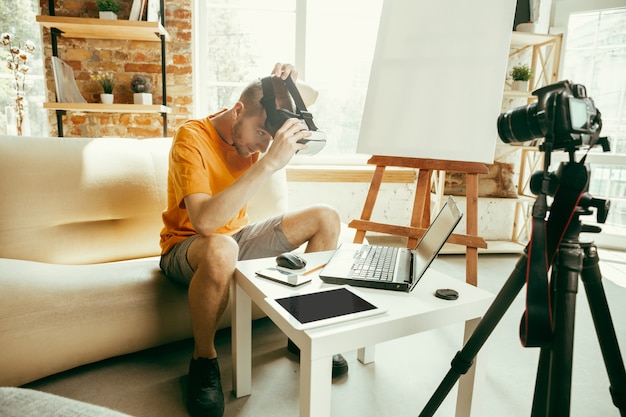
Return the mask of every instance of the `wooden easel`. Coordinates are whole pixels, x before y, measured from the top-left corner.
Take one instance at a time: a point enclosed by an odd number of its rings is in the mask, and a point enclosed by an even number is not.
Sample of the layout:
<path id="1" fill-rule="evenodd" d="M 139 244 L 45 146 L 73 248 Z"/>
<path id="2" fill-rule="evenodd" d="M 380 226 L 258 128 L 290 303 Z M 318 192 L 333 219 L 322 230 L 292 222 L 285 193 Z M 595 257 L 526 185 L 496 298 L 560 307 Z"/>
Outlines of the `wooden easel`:
<path id="1" fill-rule="evenodd" d="M 351 221 L 348 226 L 357 229 L 354 242 L 362 244 L 366 231 L 370 231 L 394 235 L 408 237 L 407 247 L 413 247 L 426 230 L 430 223 L 431 179 L 434 171 L 443 171 L 466 173 L 466 235 L 452 234 L 447 242 L 466 246 L 466 282 L 472 285 L 477 286 L 478 254 L 478 248 L 488 248 L 485 240 L 478 236 L 478 174 L 487 173 L 488 169 L 486 165 L 481 163 L 398 157 L 378 156 L 372 156 L 367 163 L 376 166 L 369 190 L 360 219 Z M 379 223 L 370 221 L 377 196 L 381 185 L 384 172 L 387 166 L 401 167 L 419 169 L 418 174 L 411 221 L 410 226 L 401 226 Z"/>
<path id="2" fill-rule="evenodd" d="M 439 171 L 443 177 L 445 171 L 466 173 L 466 235 L 453 234 L 449 237 L 448 242 L 466 246 L 466 282 L 477 287 L 478 255 L 478 248 L 487 248 L 486 241 L 478 236 L 478 174 L 487 173 L 488 169 L 485 164 L 479 163 L 398 157 L 374 156 L 367 163 L 376 166 L 360 220 L 352 220 L 348 226 L 357 229 L 354 242 L 362 244 L 366 231 L 371 231 L 400 236 L 408 237 L 407 247 L 413 247 L 426 230 L 430 222 L 431 181 L 434 171 Z M 387 166 L 401 167 L 419 169 L 418 174 L 410 227 L 378 223 L 370 221 L 376 199 L 381 185 L 384 172 Z M 469 416 L 473 407 L 468 410 L 464 404 L 472 404 L 475 399 L 474 383 L 476 376 L 476 367 L 472 366 L 459 383 L 456 416 Z M 476 319 L 465 322 L 464 343 L 471 336 L 481 319 Z M 374 347 L 359 350 L 358 357 L 364 364 L 373 359 Z M 443 194 L 443 184 L 440 184 L 441 192 Z"/>

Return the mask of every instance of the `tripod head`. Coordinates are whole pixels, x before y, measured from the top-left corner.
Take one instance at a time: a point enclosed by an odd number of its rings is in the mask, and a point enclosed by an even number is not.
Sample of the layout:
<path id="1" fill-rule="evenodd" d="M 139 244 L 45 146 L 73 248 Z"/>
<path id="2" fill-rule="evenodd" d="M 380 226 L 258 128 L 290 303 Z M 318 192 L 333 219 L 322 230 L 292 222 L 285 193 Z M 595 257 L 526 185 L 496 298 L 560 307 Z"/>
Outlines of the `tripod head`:
<path id="1" fill-rule="evenodd" d="M 530 180 L 530 188 L 532 193 L 538 196 L 542 195 L 554 197 L 560 187 L 574 188 L 582 191 L 576 205 L 571 221 L 570 226 L 576 228 L 578 233 L 583 232 L 598 233 L 602 230 L 599 226 L 581 225 L 579 216 L 594 214 L 592 208 L 596 208 L 596 219 L 598 223 L 606 223 L 611 201 L 594 197 L 588 192 L 591 169 L 585 162 L 586 157 L 590 149 L 594 146 L 601 146 L 604 152 L 610 152 L 610 141 L 608 137 L 600 137 L 588 148 L 587 153 L 578 163 L 575 159 L 575 153 L 578 148 L 574 147 L 567 149 L 569 156 L 569 161 L 560 163 L 556 171 L 549 172 L 549 153 L 544 162 L 544 170 L 533 173 Z M 542 208 L 547 210 L 547 206 Z"/>

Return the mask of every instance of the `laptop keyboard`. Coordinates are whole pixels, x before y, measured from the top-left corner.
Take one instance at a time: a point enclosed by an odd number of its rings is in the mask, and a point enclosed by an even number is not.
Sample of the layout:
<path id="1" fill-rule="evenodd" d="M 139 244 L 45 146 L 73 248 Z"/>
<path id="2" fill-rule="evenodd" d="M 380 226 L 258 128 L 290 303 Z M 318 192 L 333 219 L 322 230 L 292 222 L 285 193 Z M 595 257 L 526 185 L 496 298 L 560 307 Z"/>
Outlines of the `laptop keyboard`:
<path id="1" fill-rule="evenodd" d="M 393 277 L 395 262 L 399 248 L 393 247 L 370 245 L 364 245 L 352 268 L 352 277 L 355 278 L 374 280 L 391 281 Z"/>

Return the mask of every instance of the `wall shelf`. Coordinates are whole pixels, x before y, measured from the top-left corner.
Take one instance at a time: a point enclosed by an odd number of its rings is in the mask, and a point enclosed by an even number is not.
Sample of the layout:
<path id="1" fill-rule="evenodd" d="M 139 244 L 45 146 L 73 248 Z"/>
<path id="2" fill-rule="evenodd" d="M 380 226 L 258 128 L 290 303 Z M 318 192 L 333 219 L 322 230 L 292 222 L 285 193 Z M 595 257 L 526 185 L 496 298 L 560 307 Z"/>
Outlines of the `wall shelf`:
<path id="1" fill-rule="evenodd" d="M 39 15 L 35 18 L 39 24 L 50 29 L 55 28 L 62 32 L 61 36 L 72 38 L 107 39 L 112 40 L 133 40 L 152 41 L 156 42 L 160 41 L 160 35 L 165 36 L 165 40 L 169 40 L 169 35 L 160 22 L 135 21 L 123 20 L 110 20 L 91 18 L 65 17 L 63 16 L 44 16 Z"/>
<path id="2" fill-rule="evenodd" d="M 523 98 L 529 104 L 538 98 L 531 93 L 536 89 L 558 82 L 563 35 L 559 34 L 541 34 L 513 31 L 511 36 L 509 58 L 514 58 L 528 64 L 533 70 L 534 74 L 530 81 L 529 91 L 521 91 L 509 90 L 511 83 L 505 81 L 504 98 Z M 530 181 L 534 172 L 543 168 L 543 154 L 536 146 L 519 145 L 511 146 L 511 148 L 521 152 L 519 163 L 519 173 L 517 189 L 518 196 L 516 202 L 511 242 L 524 245 L 532 233 L 531 211 L 535 198 L 530 189 Z"/>
<path id="3" fill-rule="evenodd" d="M 543 44 L 549 44 L 561 41 L 562 35 L 541 34 L 526 32 L 513 31 L 510 43 L 511 47 L 526 46 L 537 46 Z"/>
<path id="4" fill-rule="evenodd" d="M 100 112 L 123 113 L 170 113 L 171 109 L 169 107 L 162 105 L 146 105 L 124 104 L 80 103 L 50 102 L 45 102 L 42 106 L 46 109 L 63 111 L 84 112 Z"/>
<path id="5" fill-rule="evenodd" d="M 530 55 L 530 60 L 529 65 L 533 70 L 533 75 L 530 80 L 529 91 L 551 84 L 557 81 L 560 63 L 563 34 L 539 34 L 513 31 L 510 43 L 511 49 L 509 54 L 509 58 L 521 56 L 528 50 Z M 505 95 L 512 97 L 509 91 L 505 91 Z M 528 98 L 535 98 L 528 93 Z M 506 83 L 510 88 L 510 83 Z"/>
<path id="6" fill-rule="evenodd" d="M 160 21 L 113 20 L 62 16 L 55 16 L 55 0 L 48 0 L 49 16 L 41 15 L 36 16 L 36 20 L 41 26 L 49 29 L 51 34 L 52 56 L 58 57 L 58 38 L 70 38 L 97 39 L 117 41 L 138 41 L 159 42 L 161 55 L 162 105 L 154 105 L 84 103 L 44 102 L 44 108 L 56 111 L 58 131 L 58 136 L 63 137 L 63 117 L 68 111 L 77 112 L 126 113 L 160 114 L 163 120 L 163 136 L 167 136 L 167 116 L 172 110 L 167 106 L 166 73 L 166 42 L 171 38 L 165 28 L 165 5 L 164 0 L 160 0 Z"/>
<path id="7" fill-rule="evenodd" d="M 531 92 L 512 90 L 505 90 L 503 93 L 504 97 L 509 98 L 524 98 L 528 99 L 532 98 L 536 98 L 537 97 L 533 96 Z"/>

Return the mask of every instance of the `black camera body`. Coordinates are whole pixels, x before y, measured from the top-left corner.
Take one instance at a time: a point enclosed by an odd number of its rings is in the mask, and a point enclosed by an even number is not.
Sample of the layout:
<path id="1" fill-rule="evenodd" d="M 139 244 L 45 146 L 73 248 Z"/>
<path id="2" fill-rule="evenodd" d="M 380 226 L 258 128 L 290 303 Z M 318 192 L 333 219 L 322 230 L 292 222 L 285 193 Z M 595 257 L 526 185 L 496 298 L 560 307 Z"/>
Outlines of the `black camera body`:
<path id="1" fill-rule="evenodd" d="M 598 134 L 601 127 L 600 111 L 595 107 L 593 100 L 587 96 L 585 87 L 580 84 L 574 84 L 566 80 L 533 91 L 533 95 L 537 96 L 537 101 L 527 105 L 512 109 L 500 115 L 497 123 L 498 133 L 502 141 L 506 143 L 517 143 L 545 137 L 546 143 L 550 143 L 553 150 L 577 148 L 582 145 L 588 145 L 590 135 Z"/>

